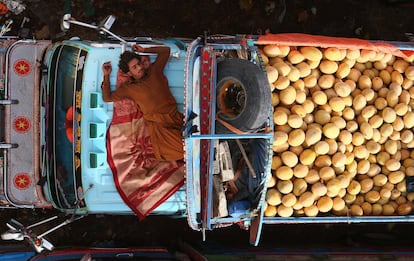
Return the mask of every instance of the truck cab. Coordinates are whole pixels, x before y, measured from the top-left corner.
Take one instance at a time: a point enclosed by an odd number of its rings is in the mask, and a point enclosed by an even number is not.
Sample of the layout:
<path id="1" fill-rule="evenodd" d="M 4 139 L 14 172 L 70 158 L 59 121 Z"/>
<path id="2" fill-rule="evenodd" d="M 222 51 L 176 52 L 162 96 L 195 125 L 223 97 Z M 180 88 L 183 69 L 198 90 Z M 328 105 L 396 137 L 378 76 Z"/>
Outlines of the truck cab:
<path id="1" fill-rule="evenodd" d="M 1 152 L 3 163 L 1 169 L 3 177 L 2 208 L 53 208 L 70 214 L 137 214 L 141 219 L 147 215 L 166 215 L 174 217 L 186 217 L 191 228 L 202 231 L 235 224 L 247 229 L 253 224 L 252 244 L 257 244 L 260 233 L 267 179 L 270 169 L 272 154 L 273 127 L 270 89 L 258 50 L 249 39 L 241 36 L 233 37 L 221 36 L 192 39 L 154 39 L 146 37 L 124 39 L 112 34 L 104 21 L 94 29 L 114 37 L 94 41 L 74 39 L 59 42 L 10 39 L 2 41 L 4 50 L 1 54 L 4 84 L 0 112 L 4 123 L 1 127 Z M 169 83 L 170 89 L 177 102 L 178 111 L 183 113 L 184 179 L 173 191 L 152 205 L 143 216 L 131 207 L 131 202 L 122 187 L 122 179 L 114 177 L 114 165 L 108 163 L 112 152 L 108 152 L 108 136 L 114 113 L 114 103 L 106 103 L 102 101 L 101 85 L 103 77 L 102 64 L 109 61 L 117 66 L 120 53 L 130 49 L 135 43 L 145 47 L 160 45 L 170 47 L 170 57 L 164 71 Z M 116 89 L 119 75 L 115 65 L 111 76 L 111 89 Z M 150 54 L 150 60 L 154 61 L 157 57 Z"/>

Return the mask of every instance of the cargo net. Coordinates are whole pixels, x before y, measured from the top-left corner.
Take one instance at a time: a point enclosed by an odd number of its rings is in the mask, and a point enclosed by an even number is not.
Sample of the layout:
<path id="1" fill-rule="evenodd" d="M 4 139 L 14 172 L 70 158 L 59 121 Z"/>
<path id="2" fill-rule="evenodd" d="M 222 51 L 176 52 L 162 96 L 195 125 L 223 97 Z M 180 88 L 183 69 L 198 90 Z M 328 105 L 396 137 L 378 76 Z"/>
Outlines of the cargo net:
<path id="1" fill-rule="evenodd" d="M 272 92 L 272 105 L 274 109 L 274 135 L 272 169 L 272 176 L 267 185 L 265 217 L 366 216 L 403 216 L 412 214 L 414 194 L 411 180 L 414 175 L 414 136 L 412 130 L 414 126 L 414 71 L 413 56 L 403 58 L 392 54 L 373 50 L 328 47 L 324 48 L 304 46 L 287 46 L 272 44 L 264 44 L 259 46 Z"/>

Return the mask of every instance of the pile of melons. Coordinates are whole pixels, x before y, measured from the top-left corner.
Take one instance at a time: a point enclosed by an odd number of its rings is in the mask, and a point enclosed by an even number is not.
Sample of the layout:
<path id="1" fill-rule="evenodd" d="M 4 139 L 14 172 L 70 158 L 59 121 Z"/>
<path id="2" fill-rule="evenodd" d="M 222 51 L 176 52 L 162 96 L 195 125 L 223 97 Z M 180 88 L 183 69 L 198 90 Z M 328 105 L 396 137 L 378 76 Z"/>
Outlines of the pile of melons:
<path id="1" fill-rule="evenodd" d="M 275 45 L 266 45 L 259 48 L 272 91 L 272 104 L 274 108 L 274 135 L 272 169 L 272 175 L 267 184 L 265 217 L 275 217 L 306 216 L 311 217 L 329 215 L 370 216 L 409 215 L 413 207 L 414 193 L 407 192 L 406 178 L 414 175 L 414 136 L 412 130 L 414 126 L 414 66 L 410 59 L 370 50 L 308 47 L 294 47 Z"/>

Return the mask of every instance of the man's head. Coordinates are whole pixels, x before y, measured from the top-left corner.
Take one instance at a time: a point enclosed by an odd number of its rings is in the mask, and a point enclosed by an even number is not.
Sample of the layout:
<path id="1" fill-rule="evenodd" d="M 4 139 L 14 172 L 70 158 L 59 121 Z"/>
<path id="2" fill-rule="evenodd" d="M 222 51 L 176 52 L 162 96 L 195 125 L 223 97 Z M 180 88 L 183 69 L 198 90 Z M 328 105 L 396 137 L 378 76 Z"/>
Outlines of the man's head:
<path id="1" fill-rule="evenodd" d="M 131 77 L 137 80 L 142 78 L 144 75 L 144 70 L 142 66 L 140 61 L 141 57 L 137 54 L 133 52 L 127 51 L 126 51 L 120 55 L 119 66 L 120 70 L 127 74 Z"/>

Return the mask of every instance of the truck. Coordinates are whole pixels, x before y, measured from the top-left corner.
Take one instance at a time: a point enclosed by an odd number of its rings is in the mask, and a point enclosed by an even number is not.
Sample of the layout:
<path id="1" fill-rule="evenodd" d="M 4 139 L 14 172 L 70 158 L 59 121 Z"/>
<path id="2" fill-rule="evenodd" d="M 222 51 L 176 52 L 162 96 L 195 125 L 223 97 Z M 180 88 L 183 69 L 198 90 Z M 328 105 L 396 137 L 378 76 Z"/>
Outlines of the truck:
<path id="1" fill-rule="evenodd" d="M 262 215 L 266 175 L 270 172 L 271 146 L 273 137 L 271 116 L 270 95 L 266 76 L 258 58 L 258 52 L 254 46 L 237 44 L 238 39 L 225 37 L 188 39 L 154 39 L 147 37 L 124 39 L 108 31 L 115 17 L 109 16 L 97 26 L 77 21 L 66 15 L 62 22 L 62 27 L 67 30 L 71 24 L 90 27 L 106 35 L 104 40 L 87 40 L 71 39 L 56 43 L 46 40 L 3 39 L 4 84 L 2 91 L 2 158 L 3 189 L 1 197 L 3 207 L 20 208 L 54 208 L 70 215 L 70 223 L 77 217 L 94 214 L 137 214 L 140 219 L 150 215 L 165 215 L 175 217 L 187 217 L 189 225 L 195 229 L 205 231 L 213 228 L 238 223 L 244 227 L 249 227 L 251 221 Z M 184 114 L 183 135 L 185 170 L 176 168 L 176 163 L 155 162 L 146 141 L 147 136 L 127 133 L 109 139 L 111 126 L 115 125 L 114 115 L 123 120 L 135 107 L 126 103 L 106 103 L 102 101 L 101 85 L 103 77 L 101 66 L 105 62 L 118 63 L 119 55 L 136 44 L 146 47 L 167 45 L 170 49 L 170 57 L 164 71 L 172 93 L 177 102 L 179 111 Z M 111 145 L 117 139 L 133 135 L 134 143 L 125 146 L 144 148 L 134 154 L 141 153 L 144 161 L 148 160 L 150 165 L 123 171 L 117 169 L 119 155 Z M 155 184 L 143 184 L 150 189 L 129 193 L 139 197 L 143 193 L 149 197 L 139 203 L 122 189 L 122 179 L 134 171 L 157 177 Z M 239 177 L 233 181 L 233 189 L 241 189 L 234 198 L 232 216 L 228 213 L 225 193 L 220 172 L 225 171 L 228 180 L 233 178 L 240 160 Z M 7 224 L 11 230 L 3 235 L 3 239 L 12 239 L 23 234 L 31 238 L 29 231 L 15 219 Z M 216 119 L 220 117 L 223 124 L 229 124 L 243 133 L 233 134 L 222 124 L 216 128 Z M 140 132 L 144 132 L 140 117 L 128 119 L 127 124 L 133 124 Z M 39 251 L 52 248 L 51 244 L 41 236 Z M 114 69 L 111 77 L 112 89 L 116 88 L 119 73 Z M 221 81 L 222 88 L 216 90 L 216 81 Z M 246 59 L 238 59 L 238 52 L 244 54 Z M 165 188 L 157 190 L 158 184 L 165 184 Z M 156 56 L 150 53 L 149 57 L 153 62 Z M 136 158 L 130 165 L 138 165 Z M 120 178 L 114 178 L 119 171 Z"/>
<path id="2" fill-rule="evenodd" d="M 136 214 L 140 219 L 152 214 L 187 218 L 190 228 L 202 232 L 204 240 L 206 231 L 235 224 L 250 231 L 250 244 L 258 245 L 263 224 L 317 223 L 412 222 L 412 211 L 411 147 L 412 143 L 410 90 L 413 43 L 372 41 L 298 34 L 237 35 L 204 35 L 195 39 L 179 38 L 155 39 L 148 37 L 124 38 L 109 31 L 116 18 L 109 16 L 97 25 L 84 23 L 65 15 L 62 21 L 62 30 L 74 25 L 97 30 L 100 40 L 83 40 L 75 38 L 54 43 L 50 41 L 7 38 L 2 40 L 2 64 L 1 137 L 3 187 L 1 201 L 3 208 L 55 208 L 71 216 L 65 224 L 85 215 L 98 214 Z M 184 118 L 182 133 L 185 152 L 183 165 L 169 162 L 154 162 L 139 110 L 129 103 L 105 103 L 102 99 L 101 84 L 103 77 L 102 64 L 109 61 L 117 65 L 120 54 L 137 44 L 145 47 L 169 46 L 170 57 L 164 71 L 172 93 Z M 392 129 L 393 120 L 400 118 L 401 132 L 406 129 L 404 142 L 396 144 L 401 136 L 392 130 L 386 137 L 374 129 L 382 127 L 368 120 L 380 110 L 375 106 L 375 98 L 388 99 L 386 93 L 391 89 L 406 98 L 389 97 L 389 102 L 402 103 L 400 110 L 394 109 L 394 118 L 385 125 Z M 30 238 L 39 251 L 54 248 L 42 235 L 32 235 L 31 230 L 14 220 L 8 223 L 9 231 L 3 234 L 3 239 Z M 130 178 L 139 173 L 169 180 L 161 194 L 149 192 L 160 187 Z M 316 91 L 327 99 L 335 97 L 354 114 L 350 116 L 327 101 L 323 102 L 312 96 Z M 355 107 L 353 96 L 366 97 L 364 105 L 374 111 L 368 116 L 355 117 L 364 109 Z M 132 146 L 139 155 L 132 159 L 134 168 L 140 164 L 139 172 L 123 167 Z M 368 77 L 371 85 L 367 87 L 357 81 L 345 82 L 350 72 Z M 313 108 L 319 108 L 333 120 L 321 124 Z M 112 90 L 122 81 L 122 75 L 115 69 L 111 75 Z M 336 68 L 333 72 L 317 67 L 323 58 Z M 375 141 L 369 149 L 385 157 L 370 156 L 365 145 L 370 140 Z M 355 130 L 363 137 L 361 144 L 351 144 Z M 346 50 L 351 50 L 360 56 L 354 58 L 345 60 Z M 327 59 L 327 50 L 336 52 L 340 59 Z M 318 125 L 316 135 L 307 134 L 307 127 Z M 342 209 L 332 210 L 335 197 L 343 205 Z M 348 74 L 334 77 L 339 67 L 347 69 Z M 364 118 L 368 124 L 368 131 L 358 128 Z M 345 142 L 345 134 L 338 136 L 342 130 L 351 135 L 351 141 Z M 316 183 L 326 191 L 316 196 Z M 140 53 L 149 56 L 150 61 L 156 60 L 156 54 Z M 380 71 L 386 70 L 389 77 L 380 78 Z M 384 145 L 393 132 L 392 145 Z M 372 79 L 383 83 L 375 89 Z M 340 81 L 348 86 L 332 87 Z M 123 185 L 137 181 L 140 186 Z M 401 68 L 393 70 L 398 59 Z M 354 121 L 348 129 L 345 120 Z M 289 115 L 297 116 L 288 123 Z M 127 136 L 121 129 L 131 131 Z M 317 149 L 315 143 L 323 141 Z M 289 75 L 285 69 L 297 75 Z"/>

